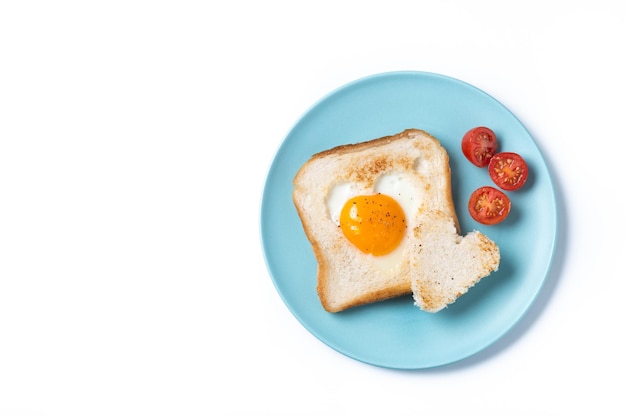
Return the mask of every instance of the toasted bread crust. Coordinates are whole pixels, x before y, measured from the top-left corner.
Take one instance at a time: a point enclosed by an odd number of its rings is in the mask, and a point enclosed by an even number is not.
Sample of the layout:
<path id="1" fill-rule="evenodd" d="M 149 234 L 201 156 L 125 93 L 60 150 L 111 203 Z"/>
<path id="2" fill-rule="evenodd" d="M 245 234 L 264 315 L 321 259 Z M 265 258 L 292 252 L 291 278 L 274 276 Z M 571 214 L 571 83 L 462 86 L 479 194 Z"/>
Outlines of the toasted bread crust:
<path id="1" fill-rule="evenodd" d="M 317 293 L 321 303 L 325 310 L 329 312 L 340 312 L 351 308 L 382 301 L 405 295 L 411 294 L 412 290 L 410 281 L 392 286 L 376 291 L 369 292 L 354 298 L 338 307 L 329 302 L 327 295 L 327 291 L 324 290 L 325 279 L 318 276 L 318 280 Z"/>

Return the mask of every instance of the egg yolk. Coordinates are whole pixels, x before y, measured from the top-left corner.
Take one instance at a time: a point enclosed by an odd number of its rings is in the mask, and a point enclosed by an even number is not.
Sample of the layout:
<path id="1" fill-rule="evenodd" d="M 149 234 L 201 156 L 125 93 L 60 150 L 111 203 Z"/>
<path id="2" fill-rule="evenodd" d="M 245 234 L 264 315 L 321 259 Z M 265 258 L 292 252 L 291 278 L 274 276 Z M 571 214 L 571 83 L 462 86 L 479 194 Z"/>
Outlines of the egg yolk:
<path id="1" fill-rule="evenodd" d="M 353 244 L 363 252 L 378 256 L 388 254 L 398 246 L 406 232 L 406 220 L 404 212 L 398 202 L 391 197 L 383 194 L 374 194 L 376 195 L 357 196 L 348 200 L 343 207 L 340 216 L 340 226 L 345 237 Z"/>

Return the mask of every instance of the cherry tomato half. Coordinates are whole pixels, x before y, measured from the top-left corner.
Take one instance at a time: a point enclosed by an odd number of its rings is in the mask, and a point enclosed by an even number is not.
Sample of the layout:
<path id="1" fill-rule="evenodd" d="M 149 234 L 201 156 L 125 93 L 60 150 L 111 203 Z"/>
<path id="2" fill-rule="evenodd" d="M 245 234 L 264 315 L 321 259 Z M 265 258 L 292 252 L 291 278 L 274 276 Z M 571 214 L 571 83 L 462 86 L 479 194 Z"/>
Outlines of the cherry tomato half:
<path id="1" fill-rule="evenodd" d="M 487 127 L 480 126 L 469 130 L 462 138 L 462 151 L 466 158 L 473 164 L 481 168 L 487 166 L 491 158 L 496 152 L 498 144 L 495 133 Z"/>
<path id="2" fill-rule="evenodd" d="M 509 215 L 511 207 L 510 199 L 501 191 L 491 186 L 484 186 L 477 189 L 471 194 L 468 205 L 469 212 L 473 219 L 485 225 L 493 225 L 501 222 Z"/>
<path id="3" fill-rule="evenodd" d="M 526 162 L 519 154 L 511 152 L 502 152 L 493 156 L 490 161 L 488 168 L 489 174 L 493 182 L 499 187 L 504 190 L 511 191 L 519 190 L 525 183 L 528 176 L 528 168 Z"/>

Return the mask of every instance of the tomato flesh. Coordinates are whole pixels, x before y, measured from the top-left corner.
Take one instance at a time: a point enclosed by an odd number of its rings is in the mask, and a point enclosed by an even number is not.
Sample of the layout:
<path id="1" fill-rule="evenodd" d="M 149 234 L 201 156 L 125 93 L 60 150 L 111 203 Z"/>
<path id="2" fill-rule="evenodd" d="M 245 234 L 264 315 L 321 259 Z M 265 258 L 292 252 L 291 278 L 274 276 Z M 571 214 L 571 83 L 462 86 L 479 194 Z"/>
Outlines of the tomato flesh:
<path id="1" fill-rule="evenodd" d="M 490 186 L 484 186 L 477 189 L 471 194 L 468 205 L 469 212 L 473 219 L 482 224 L 488 225 L 492 225 L 500 223 L 509 215 L 511 208 L 511 203 L 509 198 L 502 191 Z"/>
<path id="2" fill-rule="evenodd" d="M 511 191 L 517 190 L 525 184 L 528 176 L 528 168 L 526 162 L 519 154 L 511 152 L 502 152 L 493 156 L 490 161 L 488 168 L 489 174 L 493 182 L 499 187 L 504 190 Z"/>
<path id="3" fill-rule="evenodd" d="M 496 134 L 490 129 L 484 126 L 480 126 L 469 130 L 465 134 L 462 139 L 462 151 L 466 158 L 473 164 L 481 168 L 487 166 L 492 156 L 496 153 L 498 144 Z"/>

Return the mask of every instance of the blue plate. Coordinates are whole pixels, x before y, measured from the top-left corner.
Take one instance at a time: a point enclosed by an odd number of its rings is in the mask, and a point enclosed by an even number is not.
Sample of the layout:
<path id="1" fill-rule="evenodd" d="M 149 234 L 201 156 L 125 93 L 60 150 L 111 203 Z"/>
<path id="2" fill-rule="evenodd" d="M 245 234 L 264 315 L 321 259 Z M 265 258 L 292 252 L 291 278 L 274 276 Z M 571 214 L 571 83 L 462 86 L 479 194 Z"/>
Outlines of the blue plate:
<path id="1" fill-rule="evenodd" d="M 441 75 L 419 72 L 394 72 L 370 76 L 345 85 L 322 99 L 303 115 L 286 137 L 278 150 L 268 173 L 262 200 L 260 226 L 265 260 L 277 291 L 294 316 L 317 338 L 342 354 L 365 363 L 394 369 L 418 369 L 438 366 L 462 360 L 484 349 L 501 337 L 522 317 L 540 291 L 549 269 L 555 245 L 557 224 L 555 195 L 548 168 L 534 140 L 516 117 L 494 98 L 467 83 Z M 328 313 L 321 306 L 316 291 L 316 261 L 292 202 L 292 180 L 298 169 L 312 154 L 338 145 L 362 141 L 400 132 L 407 128 L 423 129 L 438 138 L 448 151 L 452 173 L 453 197 L 463 234 L 477 228 L 500 245 L 501 261 L 499 270 L 483 280 L 453 304 L 436 314 L 423 312 L 413 305 L 411 295 L 355 308 L 339 313 Z M 508 192 L 513 208 L 508 218 L 496 226 L 483 226 L 468 215 L 467 202 L 472 191 L 482 185 L 492 185 L 487 170 L 478 168 L 467 161 L 461 151 L 461 138 L 468 129 L 481 125 L 490 127 L 499 138 L 500 150 L 520 153 L 529 165 L 529 179 L 521 190 Z"/>

